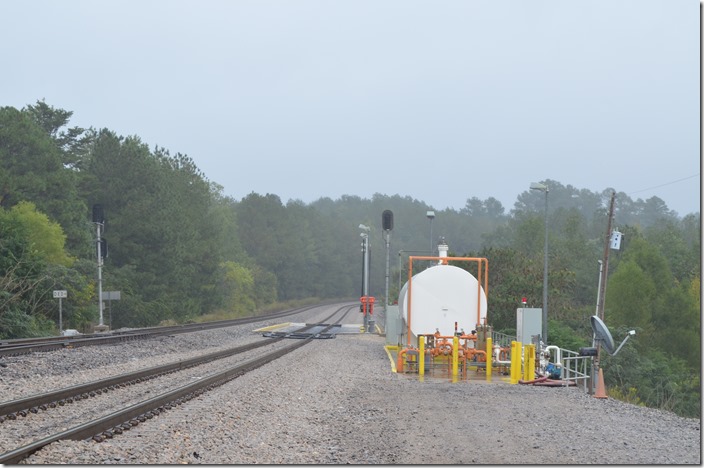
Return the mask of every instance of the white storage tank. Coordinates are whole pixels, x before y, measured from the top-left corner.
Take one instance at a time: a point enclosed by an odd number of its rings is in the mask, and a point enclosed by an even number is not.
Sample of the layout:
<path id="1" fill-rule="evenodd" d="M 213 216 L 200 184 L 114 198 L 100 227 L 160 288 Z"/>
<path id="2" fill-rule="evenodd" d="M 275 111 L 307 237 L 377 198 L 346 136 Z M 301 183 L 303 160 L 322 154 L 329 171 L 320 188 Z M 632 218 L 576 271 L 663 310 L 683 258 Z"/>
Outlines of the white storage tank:
<path id="1" fill-rule="evenodd" d="M 487 307 L 486 292 L 479 284 L 477 278 L 467 271 L 455 266 L 440 263 L 412 276 L 411 321 L 411 343 L 416 343 L 416 337 L 421 334 L 432 334 L 439 330 L 442 336 L 454 335 L 456 321 L 458 331 L 464 329 L 467 334 L 485 322 Z M 408 319 L 408 281 L 400 291 L 398 303 L 403 322 L 402 326 L 403 342 L 407 341 Z M 476 322 L 479 307 L 479 323 Z"/>

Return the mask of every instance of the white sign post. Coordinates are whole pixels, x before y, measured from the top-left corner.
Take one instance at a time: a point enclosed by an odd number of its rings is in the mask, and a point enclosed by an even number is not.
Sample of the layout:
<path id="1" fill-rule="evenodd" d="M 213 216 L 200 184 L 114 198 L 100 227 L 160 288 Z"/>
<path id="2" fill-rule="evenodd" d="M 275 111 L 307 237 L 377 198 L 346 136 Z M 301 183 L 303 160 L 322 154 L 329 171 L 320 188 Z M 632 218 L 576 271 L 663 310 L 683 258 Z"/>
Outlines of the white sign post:
<path id="1" fill-rule="evenodd" d="M 53 297 L 59 299 L 59 325 L 60 335 L 63 330 L 62 325 L 62 300 L 63 298 L 67 298 L 67 290 L 54 290 L 53 293 Z"/>

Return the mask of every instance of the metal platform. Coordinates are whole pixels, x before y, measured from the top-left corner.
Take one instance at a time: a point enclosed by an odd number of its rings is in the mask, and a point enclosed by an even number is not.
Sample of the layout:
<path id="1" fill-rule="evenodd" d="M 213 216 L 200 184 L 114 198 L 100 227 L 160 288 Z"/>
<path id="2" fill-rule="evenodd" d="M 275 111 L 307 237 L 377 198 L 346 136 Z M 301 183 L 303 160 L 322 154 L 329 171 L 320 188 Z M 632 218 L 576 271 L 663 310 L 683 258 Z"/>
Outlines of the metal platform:
<path id="1" fill-rule="evenodd" d="M 280 338 L 303 339 L 309 338 L 320 339 L 330 339 L 334 338 L 339 334 L 361 334 L 362 324 L 319 324 L 291 323 L 286 323 L 275 325 L 254 330 L 256 332 L 261 332 L 263 337 Z M 329 327 L 333 327 L 326 332 L 322 331 Z"/>

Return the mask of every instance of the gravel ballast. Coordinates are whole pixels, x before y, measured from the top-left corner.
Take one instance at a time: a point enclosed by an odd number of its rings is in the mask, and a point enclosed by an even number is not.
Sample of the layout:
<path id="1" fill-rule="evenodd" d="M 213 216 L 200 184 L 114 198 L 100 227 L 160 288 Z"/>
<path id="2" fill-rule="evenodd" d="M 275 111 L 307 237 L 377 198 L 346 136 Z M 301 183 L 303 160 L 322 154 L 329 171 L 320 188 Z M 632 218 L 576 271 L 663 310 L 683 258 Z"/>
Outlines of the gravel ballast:
<path id="1" fill-rule="evenodd" d="M 575 388 L 548 388 L 478 381 L 451 383 L 446 380 L 394 374 L 384 347 L 384 338 L 373 334 L 339 335 L 335 339 L 315 340 L 295 352 L 232 381 L 103 443 L 68 441 L 53 443 L 22 462 L 40 464 L 367 464 L 701 464 L 700 421 L 609 399 L 596 399 Z M 178 340 L 191 343 L 193 351 L 207 343 L 209 347 L 240 344 L 259 337 L 249 327 L 199 332 L 138 345 L 131 357 L 131 346 L 122 347 L 115 366 L 132 367 L 130 363 L 146 361 L 144 368 L 170 356 L 175 350 L 188 355 Z M 22 394 L 38 393 L 44 377 L 61 362 L 62 352 L 44 354 L 41 365 L 30 371 L 23 368 L 21 356 L 2 370 L 1 387 L 10 387 L 19 370 L 23 386 L 36 386 L 34 392 L 25 388 Z M 85 362 L 106 351 L 94 348 L 71 349 L 72 359 Z M 111 368 L 104 362 L 80 368 Z M 70 367 L 63 372 L 77 371 Z"/>

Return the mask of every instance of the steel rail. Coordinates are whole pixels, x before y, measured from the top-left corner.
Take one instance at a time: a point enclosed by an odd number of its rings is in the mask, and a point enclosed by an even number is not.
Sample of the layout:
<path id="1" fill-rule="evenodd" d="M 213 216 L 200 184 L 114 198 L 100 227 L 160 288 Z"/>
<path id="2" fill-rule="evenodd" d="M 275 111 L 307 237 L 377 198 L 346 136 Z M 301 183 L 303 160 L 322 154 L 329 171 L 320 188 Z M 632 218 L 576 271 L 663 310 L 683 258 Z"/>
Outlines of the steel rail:
<path id="1" fill-rule="evenodd" d="M 193 398 L 205 392 L 230 381 L 294 351 L 315 339 L 312 335 L 291 345 L 271 352 L 237 365 L 224 371 L 218 372 L 192 383 L 180 387 L 118 411 L 59 433 L 51 435 L 0 455 L 0 464 L 16 464 L 23 459 L 47 445 L 60 440 L 83 440 L 92 439 L 99 442 L 131 428 L 169 409 Z M 336 323 L 341 322 L 350 310 L 356 309 L 356 305 L 341 307 L 325 320 L 328 320 L 346 307 L 348 309 Z M 335 325 L 328 325 L 322 332 L 330 330 Z"/>
<path id="2" fill-rule="evenodd" d="M 199 381 L 191 383 L 97 419 L 53 435 L 0 455 L 0 464 L 15 464 L 48 444 L 61 440 L 83 440 L 92 438 L 97 441 L 101 441 L 108 437 L 137 425 L 141 422 L 151 418 L 174 405 L 178 405 L 204 392 L 229 381 L 293 351 L 312 340 L 311 338 L 253 359 L 228 370 L 214 374 Z"/>
<path id="3" fill-rule="evenodd" d="M 156 336 L 195 332 L 218 328 L 248 324 L 292 315 L 328 304 L 327 302 L 276 312 L 271 314 L 208 322 L 178 325 L 174 326 L 144 328 L 126 331 L 73 336 L 46 337 L 5 340 L 0 342 L 0 356 L 13 356 L 38 352 L 44 352 L 63 349 L 67 347 L 73 347 L 112 344 L 139 339 L 148 339 Z"/>
<path id="4" fill-rule="evenodd" d="M 118 387 L 130 385 L 220 359 L 228 357 L 281 341 L 284 337 L 263 340 L 197 357 L 132 372 L 39 394 L 29 396 L 25 398 L 4 402 L 0 402 L 0 424 L 8 419 L 13 420 L 20 416 L 25 417 L 29 413 L 36 413 L 40 410 L 44 410 L 94 396 Z M 328 324 L 306 324 L 297 333 L 304 331 L 317 326 L 325 326 Z"/>
<path id="5" fill-rule="evenodd" d="M 252 350 L 279 341 L 268 339 L 213 353 L 167 364 L 132 372 L 39 394 L 29 396 L 25 398 L 0 403 L 0 424 L 8 419 L 14 420 L 19 416 L 26 416 L 29 412 L 37 413 L 39 409 L 44 410 L 94 396 L 126 385 L 130 385 L 213 361 Z"/>

